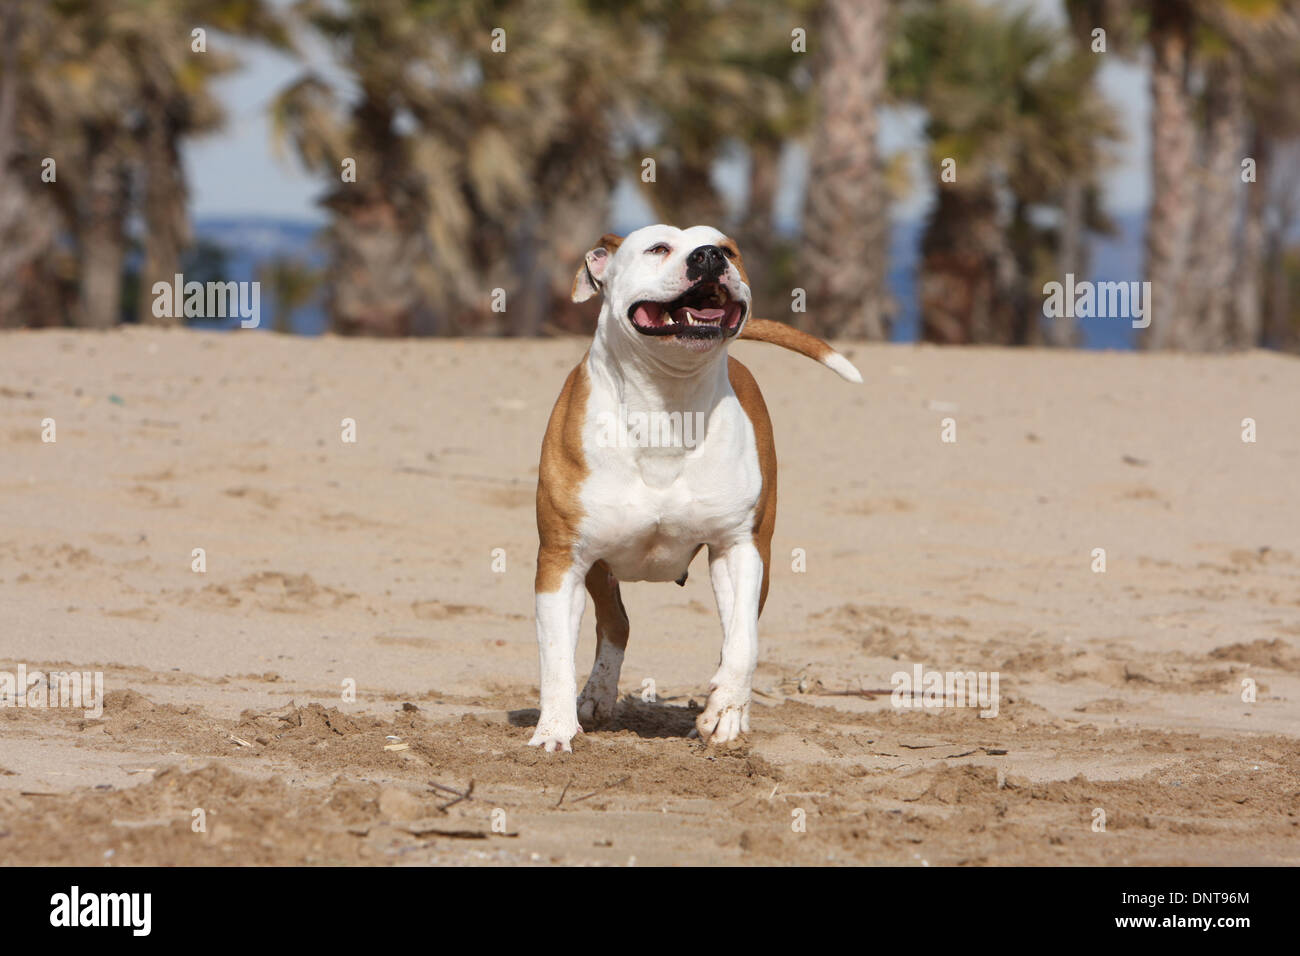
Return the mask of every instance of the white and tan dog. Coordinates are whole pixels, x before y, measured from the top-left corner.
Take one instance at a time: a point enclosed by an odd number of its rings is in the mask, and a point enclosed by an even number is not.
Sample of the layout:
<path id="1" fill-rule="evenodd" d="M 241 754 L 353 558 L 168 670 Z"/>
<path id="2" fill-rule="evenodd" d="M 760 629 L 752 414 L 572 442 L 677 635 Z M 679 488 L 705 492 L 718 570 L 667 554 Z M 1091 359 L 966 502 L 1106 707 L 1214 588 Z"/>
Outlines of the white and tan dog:
<path id="1" fill-rule="evenodd" d="M 768 341 L 815 358 L 852 382 L 862 382 L 855 366 L 821 340 L 779 323 L 750 318 L 751 294 L 737 244 L 714 228 L 654 225 L 621 237 L 607 235 L 588 254 L 574 281 L 572 298 L 579 303 L 602 291 L 604 299 L 593 343 L 584 360 L 570 373 L 550 417 L 541 452 L 536 508 L 540 541 L 535 586 L 541 677 L 541 715 L 530 745 L 569 752 L 573 736 L 612 717 L 630 625 L 619 594 L 619 581 L 685 582 L 689 563 L 707 545 L 710 576 L 724 632 L 721 659 L 695 727 L 703 740 L 723 744 L 748 731 L 752 676 L 757 662 L 757 623 L 766 598 L 776 503 L 776 460 L 769 416 L 755 379 L 741 363 L 727 355 L 727 343 L 737 337 Z M 595 605 L 598 642 L 594 666 L 581 696 L 576 698 L 575 655 L 585 603 L 584 584 Z M 646 422 L 659 422 L 672 441 L 647 441 Z"/>

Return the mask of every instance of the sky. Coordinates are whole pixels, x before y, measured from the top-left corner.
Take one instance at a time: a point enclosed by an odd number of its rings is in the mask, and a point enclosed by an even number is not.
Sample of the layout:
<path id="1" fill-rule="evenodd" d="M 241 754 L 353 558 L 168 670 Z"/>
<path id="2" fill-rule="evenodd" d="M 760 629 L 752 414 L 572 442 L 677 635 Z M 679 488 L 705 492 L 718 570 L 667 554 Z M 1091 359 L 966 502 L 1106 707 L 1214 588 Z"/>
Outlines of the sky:
<path id="1" fill-rule="evenodd" d="M 323 182 L 306 174 L 296 162 L 289 147 L 279 154 L 273 144 L 267 107 L 275 94 L 303 73 L 303 64 L 286 56 L 224 36 L 209 35 L 209 45 L 228 42 L 245 66 L 216 82 L 215 90 L 228 115 L 224 130 L 189 142 L 184 150 L 193 214 L 197 219 L 263 217 L 321 224 L 327 219 L 315 200 L 323 191 Z M 1101 91 L 1115 106 L 1127 136 L 1115 150 L 1115 162 L 1106 181 L 1105 205 L 1112 214 L 1139 211 L 1146 208 L 1148 193 L 1148 131 L 1149 98 L 1146 68 L 1109 53 L 1097 76 Z M 937 173 L 922 168 L 922 117 L 914 110 L 887 109 L 882 116 L 879 144 L 884 156 L 904 150 L 910 155 L 915 189 L 891 209 L 895 220 L 913 220 L 922 217 L 930 202 Z M 781 183 L 776 202 L 776 222 L 785 225 L 796 223 L 807 165 L 805 149 L 793 145 L 783 158 Z M 650 222 L 649 211 L 631 179 L 616 191 L 613 218 L 616 223 Z M 740 157 L 720 163 L 714 177 L 724 194 L 738 203 L 743 194 L 744 159 Z M 332 80 L 340 79 L 318 47 L 306 51 L 311 65 Z M 1046 19 L 1059 21 L 1059 7 L 1050 0 L 1034 0 Z"/>

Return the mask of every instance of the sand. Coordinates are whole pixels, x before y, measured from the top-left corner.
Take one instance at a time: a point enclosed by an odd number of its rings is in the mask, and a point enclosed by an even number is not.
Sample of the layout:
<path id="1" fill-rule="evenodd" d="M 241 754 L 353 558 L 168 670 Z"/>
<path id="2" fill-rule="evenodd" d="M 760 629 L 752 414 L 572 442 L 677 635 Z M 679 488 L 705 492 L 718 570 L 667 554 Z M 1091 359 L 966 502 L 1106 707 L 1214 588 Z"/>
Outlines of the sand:
<path id="1" fill-rule="evenodd" d="M 526 746 L 538 703 L 532 595 L 536 458 L 549 407 L 585 341 L 362 341 L 132 329 L 105 333 L 54 331 L 0 333 L 0 669 L 102 671 L 107 696 L 100 716 L 65 707 L 0 709 L 0 861 L 11 864 L 1204 864 L 1300 863 L 1300 361 L 1261 352 L 1214 357 L 847 345 L 867 384 L 854 387 L 805 359 L 753 342 L 732 349 L 755 373 L 772 411 L 782 472 L 771 593 L 763 619 L 752 731 L 740 746 L 715 753 L 686 737 L 716 662 L 721 635 L 702 558 L 686 587 L 630 583 L 623 592 L 633 624 L 616 725 L 578 737 L 573 755 L 546 755 Z M 890 698 L 891 674 L 925 670 L 997 672 L 1001 694 L 996 718 L 969 707 L 897 708 Z M 581 679 L 595 649 L 590 609 L 578 652 Z M 1258 441 L 1242 442 L 1242 419 L 1255 419 Z M 55 419 L 57 442 L 41 442 L 44 418 Z M 356 420 L 356 443 L 340 440 L 345 418 Z M 941 441 L 944 418 L 954 419 L 957 442 Z M 205 549 L 206 571 L 192 571 L 194 548 Z"/>

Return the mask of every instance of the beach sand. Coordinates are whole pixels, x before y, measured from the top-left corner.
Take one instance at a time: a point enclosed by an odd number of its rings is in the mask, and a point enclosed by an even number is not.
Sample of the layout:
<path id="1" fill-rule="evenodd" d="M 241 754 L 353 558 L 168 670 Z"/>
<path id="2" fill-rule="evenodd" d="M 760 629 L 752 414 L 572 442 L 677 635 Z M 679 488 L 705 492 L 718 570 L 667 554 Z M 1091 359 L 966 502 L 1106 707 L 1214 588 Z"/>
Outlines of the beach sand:
<path id="1" fill-rule="evenodd" d="M 715 752 L 686 737 L 717 660 L 721 635 L 703 557 L 685 586 L 628 583 L 622 591 L 633 623 L 616 726 L 579 737 L 570 756 L 527 748 L 537 708 L 537 656 L 532 616 L 537 456 L 550 405 L 586 341 L 371 341 L 131 328 L 107 333 L 53 331 L 0 333 L 0 671 L 102 671 L 106 696 L 101 717 L 71 707 L 0 708 L 0 861 L 9 864 L 1211 864 L 1300 864 L 1300 361 L 1267 353 L 1201 356 L 845 345 L 867 382 L 856 387 L 801 357 L 753 342 L 732 346 L 761 384 L 774 421 L 781 478 L 771 591 L 762 621 L 752 731 L 739 747 Z M 890 699 L 892 674 L 926 671 L 998 673 L 997 717 L 968 706 L 897 708 Z M 595 649 L 590 608 L 578 652 L 581 681 Z M 343 419 L 356 420 L 356 443 L 341 441 Z M 1256 421 L 1258 441 L 1242 442 L 1244 418 Z M 41 441 L 45 418 L 55 420 L 57 442 Z M 955 422 L 956 442 L 941 441 L 944 418 Z"/>

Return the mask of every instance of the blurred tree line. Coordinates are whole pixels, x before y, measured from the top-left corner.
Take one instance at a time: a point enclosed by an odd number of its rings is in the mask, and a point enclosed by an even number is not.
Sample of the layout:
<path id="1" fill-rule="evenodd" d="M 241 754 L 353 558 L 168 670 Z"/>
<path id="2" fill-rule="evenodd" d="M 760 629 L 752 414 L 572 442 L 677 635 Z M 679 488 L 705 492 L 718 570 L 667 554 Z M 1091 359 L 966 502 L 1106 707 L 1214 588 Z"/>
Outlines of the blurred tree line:
<path id="1" fill-rule="evenodd" d="M 1076 344 L 1079 334 L 1070 319 L 1043 319 L 1043 283 L 1088 274 L 1088 237 L 1113 231 L 1102 200 L 1120 124 L 1094 80 L 1105 55 L 1149 64 L 1152 192 L 1144 258 L 1128 278 L 1153 280 L 1158 314 L 1143 342 L 1154 348 L 1296 347 L 1300 254 L 1290 241 L 1300 216 L 1300 0 L 1063 0 L 1061 29 L 1021 5 L 944 0 L 296 0 L 0 0 L 0 325 L 111 326 L 127 317 L 158 324 L 148 291 L 156 280 L 214 269 L 212 251 L 193 243 L 180 144 L 222 127 L 212 81 L 240 66 L 219 37 L 237 35 L 292 54 L 308 41 L 326 49 L 337 70 L 304 72 L 276 94 L 271 111 L 277 144 L 326 182 L 328 268 L 320 272 L 277 260 L 263 269 L 277 302 L 276 327 L 322 283 L 334 330 L 346 334 L 518 335 L 589 329 L 591 313 L 568 302 L 573 269 L 608 224 L 615 186 L 634 183 L 661 222 L 715 224 L 739 238 L 761 313 L 830 336 L 886 339 L 899 311 L 887 288 L 890 203 L 918 185 L 901 156 L 883 156 L 877 146 L 881 109 L 913 106 L 925 116 L 926 176 L 936 191 L 923 231 L 918 292 L 923 338 L 939 343 Z M 773 223 L 782 159 L 790 142 L 807 144 L 810 162 L 799 236 L 782 236 Z M 716 178 L 720 159 L 746 170 L 742 203 L 730 205 Z M 194 27 L 213 30 L 206 53 L 192 52 Z M 807 312 L 790 312 L 793 289 L 806 289 Z M 507 310 L 492 311 L 492 289 L 505 289 Z M 42 178 L 46 158 L 57 160 L 56 180 Z M 644 159 L 654 159 L 654 181 L 643 181 Z"/>

